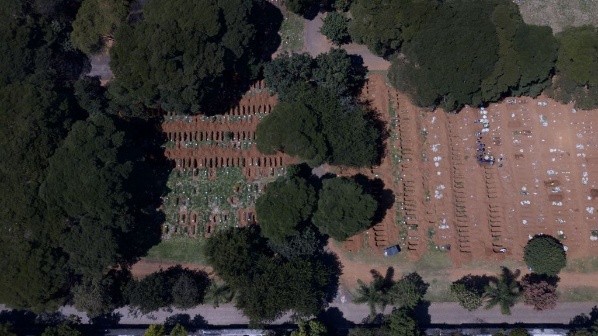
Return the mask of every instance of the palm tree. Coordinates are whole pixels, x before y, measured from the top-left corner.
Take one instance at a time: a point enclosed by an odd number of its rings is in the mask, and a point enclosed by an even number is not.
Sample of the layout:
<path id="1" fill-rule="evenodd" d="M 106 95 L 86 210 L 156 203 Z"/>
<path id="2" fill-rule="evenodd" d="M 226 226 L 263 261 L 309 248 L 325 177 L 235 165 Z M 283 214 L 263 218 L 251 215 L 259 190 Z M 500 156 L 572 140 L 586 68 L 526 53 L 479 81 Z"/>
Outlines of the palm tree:
<path id="1" fill-rule="evenodd" d="M 362 281 L 358 279 L 358 287 L 354 296 L 353 302 L 359 304 L 367 304 L 370 309 L 370 317 L 375 317 L 378 307 L 382 311 L 384 311 L 387 305 L 390 304 L 391 297 L 390 299 L 389 291 L 395 282 L 392 280 L 394 271 L 392 268 L 389 268 L 385 276 L 383 276 L 375 270 L 370 270 L 373 277 L 371 284 L 366 284 Z"/>
<path id="2" fill-rule="evenodd" d="M 216 309 L 221 303 L 227 303 L 231 302 L 235 295 L 235 293 L 233 289 L 225 283 L 219 284 L 213 281 L 206 293 L 205 302 L 211 302 Z"/>
<path id="3" fill-rule="evenodd" d="M 507 267 L 502 267 L 502 271 L 498 278 L 491 279 L 489 284 L 485 288 L 485 292 L 484 296 L 486 300 L 486 309 L 490 309 L 500 304 L 501 313 L 505 315 L 510 315 L 511 313 L 510 308 L 515 305 L 521 295 L 520 286 L 517 280 L 516 280 L 520 273 L 519 270 L 512 272 Z"/>

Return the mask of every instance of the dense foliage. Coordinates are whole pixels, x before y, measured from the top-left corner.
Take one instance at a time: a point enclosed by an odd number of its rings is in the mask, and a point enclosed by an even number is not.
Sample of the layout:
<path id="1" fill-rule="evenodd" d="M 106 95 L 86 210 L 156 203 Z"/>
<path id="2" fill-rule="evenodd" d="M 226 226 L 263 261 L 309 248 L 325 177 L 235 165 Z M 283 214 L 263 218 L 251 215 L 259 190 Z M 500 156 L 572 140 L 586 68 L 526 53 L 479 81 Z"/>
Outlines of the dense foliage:
<path id="1" fill-rule="evenodd" d="M 320 32 L 335 44 L 340 45 L 350 42 L 350 36 L 348 30 L 348 25 L 349 19 L 344 15 L 337 12 L 331 12 L 324 18 L 323 22 L 323 26 L 321 27 Z"/>
<path id="2" fill-rule="evenodd" d="M 301 258 L 289 259 L 275 254 L 268 246 L 265 238 L 261 237 L 256 227 L 236 228 L 220 232 L 208 240 L 205 251 L 209 262 L 219 276 L 237 292 L 236 305 L 253 322 L 273 321 L 289 310 L 301 316 L 310 316 L 319 312 L 336 294 L 336 287 L 340 270 L 334 257 L 323 252 Z"/>
<path id="3" fill-rule="evenodd" d="M 324 233 L 337 240 L 342 241 L 366 229 L 372 225 L 372 218 L 377 207 L 377 203 L 371 195 L 365 193 L 362 187 L 356 183 L 346 178 L 335 178 L 323 180 L 318 202 L 318 207 L 313 219 L 314 224 Z"/>
<path id="4" fill-rule="evenodd" d="M 407 311 L 412 310 L 422 302 L 423 298 L 427 291 L 429 284 L 425 283 L 418 273 L 410 273 L 403 276 L 400 280 L 396 281 L 393 279 L 394 275 L 394 269 L 388 268 L 386 274 L 383 276 L 375 270 L 371 270 L 373 281 L 367 284 L 358 279 L 359 285 L 354 295 L 354 302 L 368 305 L 370 309 L 370 317 L 375 317 L 378 309 L 384 311 L 388 305 L 393 305 Z"/>
<path id="5" fill-rule="evenodd" d="M 452 283 L 450 289 L 452 293 L 462 307 L 470 311 L 476 310 L 483 305 L 483 297 L 486 288 L 489 284 L 490 278 L 486 276 L 478 276 L 469 274 Z"/>
<path id="6" fill-rule="evenodd" d="M 566 254 L 563 245 L 554 237 L 546 235 L 538 235 L 528 241 L 528 242 L 524 250 L 524 259 L 529 268 L 535 273 L 539 274 L 543 274 L 551 276 L 556 276 L 566 265 Z"/>
<path id="7" fill-rule="evenodd" d="M 291 99 L 294 92 L 290 90 L 299 83 L 314 83 L 320 87 L 325 88 L 340 96 L 350 96 L 358 94 L 364 83 L 367 70 L 363 65 L 361 57 L 347 54 L 343 49 L 336 48 L 327 53 L 320 54 L 314 60 L 307 53 L 299 54 L 284 54 L 279 56 L 271 62 L 267 63 L 264 68 L 264 78 L 268 87 L 279 95 L 280 99 L 284 100 Z"/>
<path id="8" fill-rule="evenodd" d="M 280 12 L 264 0 L 203 0 L 199 2 L 190 0 L 159 1 L 151 0 L 144 7 L 144 18 L 140 23 L 133 25 L 123 25 L 116 33 L 116 42 L 111 51 L 111 66 L 116 78 L 110 90 L 123 108 L 132 104 L 171 111 L 189 113 L 216 113 L 237 102 L 251 80 L 256 79 L 262 62 L 268 59 L 279 43 L 277 32 L 282 19 Z"/>
<path id="9" fill-rule="evenodd" d="M 104 43 L 104 39 L 112 36 L 113 32 L 122 24 L 123 24 L 128 13 L 129 6 L 129 0 L 84 0 L 81 5 L 77 13 L 76 19 L 73 23 L 73 30 L 71 34 L 72 44 L 87 54 L 95 53 L 101 51 Z"/>
<path id="10" fill-rule="evenodd" d="M 283 242 L 286 238 L 297 234 L 300 228 L 306 225 L 312 214 L 315 208 L 316 202 L 316 190 L 305 179 L 297 176 L 282 177 L 273 182 L 268 184 L 264 194 L 259 197 L 256 202 L 256 211 L 259 221 L 260 227 L 264 236 L 275 242 L 279 243 Z"/>
<path id="11" fill-rule="evenodd" d="M 555 308 L 558 300 L 557 286 L 558 278 L 556 277 L 549 277 L 531 273 L 524 276 L 521 281 L 522 292 L 523 298 L 523 302 L 528 305 L 532 305 L 537 310 L 546 310 Z"/>
<path id="12" fill-rule="evenodd" d="M 556 67 L 556 75 L 553 83 L 553 87 L 549 90 L 549 94 L 556 99 L 565 103 L 574 101 L 576 107 L 584 109 L 592 109 L 598 107 L 598 28 L 590 26 L 569 28 L 557 35 L 560 45 Z"/>
<path id="13" fill-rule="evenodd" d="M 294 87 L 288 98 L 276 105 L 271 113 L 261 121 L 257 128 L 256 136 L 258 149 L 263 153 L 272 154 L 278 151 L 282 151 L 292 156 L 298 156 L 313 165 L 318 165 L 325 162 L 332 164 L 351 166 L 370 166 L 379 161 L 378 145 L 381 135 L 375 125 L 366 116 L 362 108 L 355 106 L 342 104 L 331 92 L 324 89 L 311 87 L 306 84 L 302 84 Z"/>
<path id="14" fill-rule="evenodd" d="M 502 267 L 502 271 L 497 278 L 491 278 L 489 283 L 486 287 L 484 297 L 486 301 L 485 309 L 490 309 L 498 305 L 500 308 L 502 314 L 507 315 L 511 314 L 510 308 L 518 302 L 521 294 L 520 287 L 518 281 L 516 280 L 519 275 L 519 271 L 513 272 L 506 267 Z"/>
<path id="15" fill-rule="evenodd" d="M 124 268 L 159 239 L 159 230 L 154 224 L 160 218 L 155 204 L 162 191 L 160 177 L 169 166 L 155 165 L 159 159 L 149 159 L 144 156 L 150 152 L 154 158 L 164 158 L 158 144 L 162 141 L 153 123 L 122 119 L 104 114 L 107 103 L 96 80 L 79 78 L 87 63 L 83 55 L 71 47 L 69 37 L 78 2 L 56 1 L 37 1 L 31 2 L 9 1 L 0 10 L 0 34 L 5 38 L 0 51 L 0 123 L 1 149 L 0 179 L 4 192 L 0 193 L 0 228 L 5 234 L 0 236 L 0 264 L 6 271 L 0 274 L 0 301 L 10 307 L 32 309 L 38 311 L 51 310 L 64 303 L 72 295 L 77 305 L 93 313 L 107 312 L 119 299 L 111 297 L 113 288 L 102 280 L 113 266 Z"/>
<path id="16" fill-rule="evenodd" d="M 425 2 L 410 0 L 379 0 L 373 1 L 357 0 L 351 7 L 352 19 L 349 26 L 350 35 L 356 42 L 366 44 L 374 53 L 393 59 L 389 77 L 392 84 L 410 95 L 416 104 L 426 107 L 442 107 L 447 111 L 457 110 L 466 105 L 476 105 L 498 100 L 507 95 L 538 95 L 549 86 L 557 54 L 557 43 L 549 27 L 529 26 L 523 22 L 516 4 L 503 0 L 481 1 L 463 0 L 446 2 L 436 1 Z"/>
<path id="17" fill-rule="evenodd" d="M 297 14 L 304 16 L 311 16 L 313 12 L 318 10 L 318 6 L 321 2 L 321 0 L 285 0 L 285 5 L 287 9 Z"/>
<path id="18" fill-rule="evenodd" d="M 144 314 L 158 309 L 171 306 L 182 309 L 192 308 L 202 303 L 209 281 L 207 275 L 202 272 L 185 269 L 179 266 L 175 266 L 163 271 L 162 270 L 151 274 L 139 280 L 134 280 L 130 282 L 125 290 L 125 295 L 130 306 L 137 309 Z"/>

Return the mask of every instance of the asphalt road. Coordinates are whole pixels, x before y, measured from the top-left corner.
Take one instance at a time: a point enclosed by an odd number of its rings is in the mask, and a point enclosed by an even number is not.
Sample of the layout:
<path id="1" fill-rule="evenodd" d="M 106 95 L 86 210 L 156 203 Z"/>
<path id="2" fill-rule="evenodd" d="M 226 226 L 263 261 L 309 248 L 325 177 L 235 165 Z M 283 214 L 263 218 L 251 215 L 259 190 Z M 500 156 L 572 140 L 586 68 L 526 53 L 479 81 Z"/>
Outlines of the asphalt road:
<path id="1" fill-rule="evenodd" d="M 560 303 L 554 310 L 544 311 L 536 311 L 531 307 L 520 304 L 513 307 L 511 315 L 502 315 L 498 308 L 488 310 L 482 309 L 472 312 L 463 309 L 456 303 L 431 303 L 428 312 L 431 324 L 445 324 L 512 323 L 519 323 L 538 324 L 542 323 L 561 324 L 568 324 L 576 315 L 587 314 L 598 304 L 590 302 L 582 302 L 580 303 Z M 248 319 L 232 305 L 228 304 L 215 309 L 210 305 L 203 305 L 192 309 L 184 310 L 173 309 L 169 310 L 162 310 L 146 315 L 139 315 L 131 314 L 127 308 L 121 308 L 115 312 L 122 315 L 120 324 L 145 324 L 160 323 L 170 316 L 177 314 L 187 314 L 192 319 L 199 315 L 211 325 L 242 325 L 248 323 Z M 343 303 L 334 303 L 329 307 L 338 309 L 342 314 L 343 318 L 355 323 L 360 323 L 368 314 L 370 309 L 365 305 L 357 305 L 349 302 Z M 65 307 L 60 310 L 65 315 L 73 314 L 81 317 L 83 322 L 87 321 L 85 314 L 81 313 L 70 307 Z M 289 315 L 287 315 L 272 324 L 280 324 L 289 321 Z M 387 308 L 388 313 L 391 308 Z"/>
<path id="2" fill-rule="evenodd" d="M 327 38 L 320 33 L 320 29 L 323 24 L 323 18 L 325 14 L 320 13 L 312 20 L 306 20 L 304 28 L 304 50 L 314 57 L 322 53 L 328 52 L 333 46 L 327 39 Z M 369 70 L 387 70 L 390 66 L 390 62 L 370 52 L 367 46 L 352 43 L 341 46 L 350 54 L 360 55 L 364 61 L 364 65 L 368 67 Z"/>

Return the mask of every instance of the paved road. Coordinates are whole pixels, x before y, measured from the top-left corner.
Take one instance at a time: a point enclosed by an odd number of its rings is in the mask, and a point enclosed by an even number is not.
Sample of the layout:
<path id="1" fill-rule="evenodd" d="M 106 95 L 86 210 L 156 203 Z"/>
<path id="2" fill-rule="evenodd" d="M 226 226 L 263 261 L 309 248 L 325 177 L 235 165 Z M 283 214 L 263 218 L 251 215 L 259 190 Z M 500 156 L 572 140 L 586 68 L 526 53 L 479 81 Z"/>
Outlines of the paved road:
<path id="1" fill-rule="evenodd" d="M 323 24 L 323 18 L 326 14 L 320 13 L 312 20 L 306 20 L 304 28 L 304 50 L 312 56 L 316 56 L 322 53 L 326 53 L 334 46 L 327 40 L 328 39 L 319 32 Z M 352 44 L 343 45 L 342 48 L 346 50 L 349 54 L 356 54 L 361 56 L 364 62 L 364 65 L 368 67 L 369 70 L 386 70 L 390 67 L 390 63 L 382 58 L 377 56 L 370 52 L 366 46 L 352 43 Z"/>
<path id="2" fill-rule="evenodd" d="M 519 323 L 538 324 L 543 323 L 568 324 L 573 317 L 582 314 L 587 314 L 598 304 L 590 302 L 581 303 L 561 303 L 553 310 L 539 312 L 528 306 L 518 305 L 513 308 L 511 315 L 502 315 L 498 308 L 487 310 L 482 309 L 472 312 L 467 311 L 455 303 L 433 303 L 429 308 L 430 322 L 434 324 L 466 324 L 489 323 Z M 232 305 L 223 305 L 216 309 L 208 305 L 203 305 L 192 309 L 184 310 L 174 309 L 170 311 L 162 310 L 146 315 L 137 316 L 129 313 L 128 308 L 122 308 L 116 311 L 122 315 L 120 324 L 147 324 L 164 322 L 166 318 L 175 314 L 188 314 L 192 320 L 198 314 L 209 323 L 213 325 L 240 325 L 248 323 L 248 319 Z M 343 303 L 332 303 L 331 308 L 338 308 L 342 313 L 344 318 L 352 322 L 359 323 L 368 315 L 369 311 L 367 305 L 357 305 L 349 302 Z M 74 314 L 82 317 L 82 323 L 87 321 L 84 314 L 77 311 L 71 307 L 65 307 L 60 311 L 66 315 Z M 273 324 L 280 324 L 290 320 L 288 315 L 278 320 Z"/>

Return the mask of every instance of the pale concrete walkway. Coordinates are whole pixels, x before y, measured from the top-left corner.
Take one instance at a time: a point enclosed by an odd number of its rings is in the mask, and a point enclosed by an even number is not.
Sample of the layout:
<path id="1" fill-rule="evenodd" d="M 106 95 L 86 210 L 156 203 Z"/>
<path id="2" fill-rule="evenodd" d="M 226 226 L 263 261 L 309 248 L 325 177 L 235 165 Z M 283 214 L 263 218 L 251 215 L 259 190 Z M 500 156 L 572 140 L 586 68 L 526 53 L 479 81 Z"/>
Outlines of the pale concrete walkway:
<path id="1" fill-rule="evenodd" d="M 553 310 L 539 312 L 530 307 L 520 304 L 514 307 L 511 315 L 502 315 L 498 308 L 490 310 L 480 309 L 471 313 L 455 303 L 433 303 L 428 310 L 432 324 L 479 324 L 518 323 L 539 324 L 543 323 L 558 324 L 567 324 L 576 316 L 582 314 L 588 314 L 597 303 L 587 302 L 579 303 L 561 303 Z M 139 315 L 131 314 L 128 308 L 121 308 L 114 312 L 121 314 L 120 324 L 149 324 L 162 323 L 170 316 L 177 314 L 188 314 L 192 320 L 198 314 L 211 325 L 243 325 L 248 323 L 248 319 L 230 303 L 214 309 L 211 305 L 203 305 L 189 310 L 162 310 L 145 315 Z M 368 314 L 370 309 L 365 305 L 357 305 L 349 302 L 343 303 L 333 303 L 330 308 L 338 308 L 346 320 L 359 324 Z M 72 314 L 81 317 L 83 323 L 88 322 L 87 316 L 71 307 L 63 307 L 60 311 L 67 316 Z M 289 314 L 272 324 L 281 324 L 289 321 Z M 0 306 L 0 311 L 6 310 L 5 306 Z"/>

